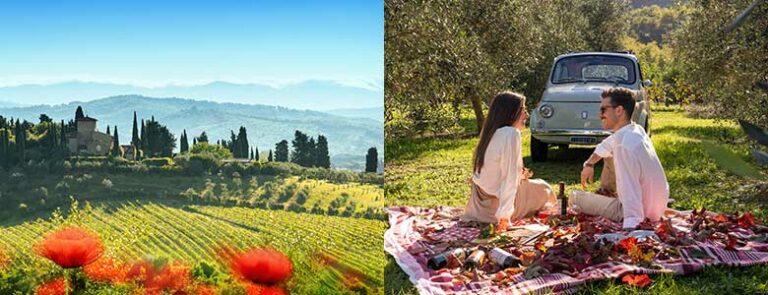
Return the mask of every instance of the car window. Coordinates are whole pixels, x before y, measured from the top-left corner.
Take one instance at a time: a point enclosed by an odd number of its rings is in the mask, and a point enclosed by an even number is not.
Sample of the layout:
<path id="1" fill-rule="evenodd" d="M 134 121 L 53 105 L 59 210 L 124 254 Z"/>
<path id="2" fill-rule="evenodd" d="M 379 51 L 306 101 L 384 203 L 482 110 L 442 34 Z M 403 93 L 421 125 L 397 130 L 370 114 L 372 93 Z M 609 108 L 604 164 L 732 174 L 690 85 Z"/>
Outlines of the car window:
<path id="1" fill-rule="evenodd" d="M 614 56 L 588 56 L 576 56 L 563 58 L 557 61 L 551 80 L 553 84 L 564 83 L 595 81 L 605 81 L 623 84 L 634 84 L 636 79 L 635 74 L 635 64 L 631 59 Z"/>

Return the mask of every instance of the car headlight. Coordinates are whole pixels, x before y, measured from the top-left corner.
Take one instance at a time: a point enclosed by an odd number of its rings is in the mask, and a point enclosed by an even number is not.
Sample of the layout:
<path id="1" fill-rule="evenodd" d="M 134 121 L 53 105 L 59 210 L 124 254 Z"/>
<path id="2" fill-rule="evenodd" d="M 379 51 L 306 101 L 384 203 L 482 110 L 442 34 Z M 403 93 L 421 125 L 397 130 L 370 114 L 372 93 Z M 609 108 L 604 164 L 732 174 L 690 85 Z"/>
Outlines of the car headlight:
<path id="1" fill-rule="evenodd" d="M 547 118 L 553 117 L 552 116 L 554 112 L 554 109 L 551 105 L 545 104 L 539 107 L 539 113 L 540 113 L 542 117 Z"/>

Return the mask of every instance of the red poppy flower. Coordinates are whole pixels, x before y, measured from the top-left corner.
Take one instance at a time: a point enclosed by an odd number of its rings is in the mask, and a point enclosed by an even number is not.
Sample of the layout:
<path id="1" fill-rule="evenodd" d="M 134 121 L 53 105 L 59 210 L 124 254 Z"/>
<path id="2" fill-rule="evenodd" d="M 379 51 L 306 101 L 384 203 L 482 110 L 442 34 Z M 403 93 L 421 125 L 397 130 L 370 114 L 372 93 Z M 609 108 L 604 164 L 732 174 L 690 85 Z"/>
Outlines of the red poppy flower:
<path id="1" fill-rule="evenodd" d="M 738 225 L 743 228 L 748 228 L 756 224 L 756 222 L 752 214 L 748 212 L 746 213 L 745 213 L 740 217 L 737 220 Z"/>
<path id="2" fill-rule="evenodd" d="M 44 283 L 38 286 L 36 290 L 36 295 L 62 295 L 66 294 L 67 290 L 67 283 L 63 277 L 61 277 Z"/>
<path id="3" fill-rule="evenodd" d="M 629 275 L 625 275 L 622 280 L 625 283 L 631 286 L 641 287 L 641 288 L 646 286 L 648 285 L 652 282 L 650 278 L 649 278 L 647 274 L 638 275 L 634 275 L 630 274 Z"/>
<path id="4" fill-rule="evenodd" d="M 157 270 L 151 261 L 146 260 L 142 260 L 134 263 L 126 273 L 126 279 L 143 283 L 149 281 L 156 274 Z"/>
<path id="5" fill-rule="evenodd" d="M 127 267 L 123 263 L 119 263 L 111 257 L 103 256 L 92 263 L 87 265 L 83 268 L 84 272 L 89 279 L 99 282 L 109 282 L 116 283 L 125 281 L 127 273 L 126 269 Z"/>
<path id="6" fill-rule="evenodd" d="M 83 266 L 91 263 L 100 257 L 103 252 L 103 247 L 99 238 L 96 234 L 77 227 L 68 227 L 49 234 L 44 239 L 33 246 L 33 250 L 39 255 L 47 258 L 64 268 L 74 268 Z"/>
<path id="7" fill-rule="evenodd" d="M 618 246 L 622 249 L 623 249 L 627 252 L 628 252 L 637 245 L 637 239 L 634 237 L 629 237 L 619 241 Z"/>
<path id="8" fill-rule="evenodd" d="M 206 285 L 198 285 L 196 289 L 195 290 L 195 294 L 200 295 L 215 295 L 217 294 L 215 290 L 212 286 Z"/>
<path id="9" fill-rule="evenodd" d="M 163 267 L 160 271 L 155 273 L 145 284 L 147 291 L 156 291 L 160 292 L 165 290 L 168 291 L 181 291 L 188 287 L 191 282 L 190 275 L 190 271 L 189 267 L 181 263 L 169 263 Z"/>
<path id="10" fill-rule="evenodd" d="M 236 253 L 231 258 L 231 268 L 233 273 L 242 279 L 248 281 L 255 283 L 271 284 L 279 282 L 288 278 L 292 272 L 292 264 L 289 258 L 280 252 L 272 249 L 261 249 L 257 248 L 243 253 Z"/>

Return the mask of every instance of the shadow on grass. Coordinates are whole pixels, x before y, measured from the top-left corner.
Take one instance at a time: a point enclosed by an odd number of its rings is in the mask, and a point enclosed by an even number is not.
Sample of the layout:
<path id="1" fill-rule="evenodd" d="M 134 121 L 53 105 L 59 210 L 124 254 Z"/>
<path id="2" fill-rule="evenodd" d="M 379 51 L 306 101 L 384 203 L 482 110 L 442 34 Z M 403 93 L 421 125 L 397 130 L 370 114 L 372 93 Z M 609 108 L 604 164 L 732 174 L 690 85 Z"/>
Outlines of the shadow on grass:
<path id="1" fill-rule="evenodd" d="M 540 178 L 550 183 L 554 188 L 559 181 L 563 181 L 569 184 L 580 182 L 580 176 L 583 162 L 587 160 L 594 150 L 592 147 L 574 147 L 561 149 L 557 147 L 551 147 L 549 151 L 548 160 L 545 162 L 533 162 L 528 155 L 523 159 L 525 166 L 533 170 L 534 174 L 533 178 Z M 596 168 L 595 179 L 599 179 L 601 168 L 601 163 Z"/>
<path id="2" fill-rule="evenodd" d="M 254 232 L 261 232 L 261 230 L 255 227 L 233 221 L 203 212 L 185 205 L 180 208 L 176 207 L 174 208 L 179 209 L 186 212 L 200 215 L 219 221 L 226 223 L 234 227 L 242 228 L 243 229 Z"/>
<path id="3" fill-rule="evenodd" d="M 674 134 L 676 136 L 700 139 L 717 139 L 721 138 L 726 139 L 732 139 L 743 136 L 742 132 L 737 127 L 712 125 L 710 126 L 668 126 L 670 125 L 659 128 L 652 128 L 652 136 L 655 135 Z"/>

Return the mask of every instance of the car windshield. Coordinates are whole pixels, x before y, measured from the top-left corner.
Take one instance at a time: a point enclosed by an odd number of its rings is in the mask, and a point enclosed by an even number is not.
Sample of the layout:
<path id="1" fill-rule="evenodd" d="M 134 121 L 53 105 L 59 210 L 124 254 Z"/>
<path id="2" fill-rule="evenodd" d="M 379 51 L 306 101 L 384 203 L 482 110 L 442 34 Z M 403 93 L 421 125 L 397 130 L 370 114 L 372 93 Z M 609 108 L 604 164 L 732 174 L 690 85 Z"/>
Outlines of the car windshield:
<path id="1" fill-rule="evenodd" d="M 556 84 L 563 83 L 579 82 L 598 81 L 605 81 L 620 84 L 635 84 L 635 78 L 634 63 L 631 59 L 614 56 L 593 56 L 587 55 L 562 58 L 558 61 L 552 74 L 551 82 Z"/>

